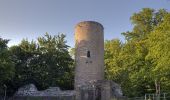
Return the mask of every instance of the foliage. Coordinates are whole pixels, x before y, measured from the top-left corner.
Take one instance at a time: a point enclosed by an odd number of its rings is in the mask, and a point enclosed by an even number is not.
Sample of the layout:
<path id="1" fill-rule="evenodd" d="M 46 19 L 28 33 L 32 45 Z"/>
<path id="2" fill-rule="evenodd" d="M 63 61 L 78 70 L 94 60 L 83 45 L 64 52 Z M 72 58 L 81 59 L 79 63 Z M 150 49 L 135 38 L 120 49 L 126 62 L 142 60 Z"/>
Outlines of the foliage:
<path id="1" fill-rule="evenodd" d="M 69 53 L 74 60 L 75 58 L 75 48 L 70 48 Z"/>
<path id="2" fill-rule="evenodd" d="M 6 87 L 7 89 L 6 82 L 7 81 L 11 80 L 13 76 L 15 73 L 15 72 L 12 60 L 11 59 L 11 55 L 9 51 L 8 52 L 7 44 L 9 40 L 4 39 L 0 38 L 0 96 L 4 91 Z"/>
<path id="3" fill-rule="evenodd" d="M 73 61 L 70 55 L 69 56 L 68 47 L 70 46 L 66 45 L 65 36 L 64 34 L 60 34 L 56 36 L 53 37 L 47 34 L 43 37 L 38 38 L 38 42 L 40 51 L 42 55 L 40 56 L 41 60 L 43 66 L 46 67 L 47 75 L 47 83 L 52 82 L 48 85 L 54 86 L 58 85 L 59 86 L 66 89 L 70 89 L 72 88 L 73 76 Z"/>
<path id="4" fill-rule="evenodd" d="M 149 52 L 147 56 L 147 59 L 152 61 L 153 63 L 153 67 L 151 72 L 153 76 L 154 79 L 161 82 L 162 91 L 167 92 L 170 88 L 170 70 L 170 51 L 169 53 L 170 49 L 170 14 L 167 14 L 164 18 L 162 23 L 158 26 L 157 26 L 153 32 L 152 31 L 147 42 L 149 43 Z"/>
<path id="5" fill-rule="evenodd" d="M 122 43 L 118 40 L 108 40 L 106 41 L 105 42 L 105 49 L 106 47 L 105 52 L 105 59 L 106 73 L 106 77 L 109 79 L 113 79 L 119 81 L 117 80 L 121 80 L 116 78 L 120 78 L 120 75 L 122 71 L 122 61 L 119 59 L 121 59 L 120 57 L 120 53 L 122 49 Z"/>
<path id="6" fill-rule="evenodd" d="M 146 93 L 151 93 L 156 92 L 158 91 L 156 87 L 161 83 L 162 88 L 162 91 L 166 91 L 170 88 L 169 81 L 169 71 L 170 59 L 169 61 L 170 56 L 169 55 L 170 47 L 169 43 L 170 43 L 169 38 L 170 20 L 169 13 L 163 9 L 156 11 L 152 9 L 148 8 L 144 8 L 139 12 L 134 14 L 131 18 L 132 23 L 134 26 L 133 30 L 131 31 L 126 32 L 122 33 L 125 37 L 127 42 L 123 43 L 122 43 L 118 40 L 110 40 L 105 42 L 105 59 L 106 73 L 106 77 L 113 80 L 117 82 L 122 86 L 124 94 L 127 96 L 131 97 L 136 96 L 141 96 L 145 94 Z"/>
<path id="7" fill-rule="evenodd" d="M 11 90 L 9 90 L 9 94 L 11 94 L 23 85 L 31 83 L 34 83 L 41 91 L 41 89 L 45 89 L 50 86 L 58 86 L 62 88 L 63 89 L 72 89 L 73 87 L 73 61 L 68 51 L 68 45 L 66 45 L 65 36 L 64 34 L 59 34 L 54 36 L 50 36 L 47 32 L 44 37 L 39 37 L 37 43 L 33 41 L 29 42 L 28 40 L 24 39 L 22 40 L 20 44 L 16 46 L 11 46 L 10 51 L 13 55 L 13 60 L 15 64 L 16 73 L 15 76 L 12 81 L 8 82 L 9 87 L 10 85 Z"/>

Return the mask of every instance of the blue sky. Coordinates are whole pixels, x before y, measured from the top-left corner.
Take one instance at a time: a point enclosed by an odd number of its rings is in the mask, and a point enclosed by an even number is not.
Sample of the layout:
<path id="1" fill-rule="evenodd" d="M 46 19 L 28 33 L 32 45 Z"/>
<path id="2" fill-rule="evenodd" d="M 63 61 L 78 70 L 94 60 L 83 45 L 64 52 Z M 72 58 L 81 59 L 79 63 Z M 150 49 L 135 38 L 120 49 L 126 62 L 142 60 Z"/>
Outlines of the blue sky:
<path id="1" fill-rule="evenodd" d="M 74 28 L 77 23 L 81 21 L 92 20 L 96 21 L 100 23 L 104 26 L 105 39 L 109 39 L 118 38 L 124 41 L 124 37 L 120 34 L 132 29 L 132 25 L 130 21 L 130 17 L 133 13 L 138 12 L 143 8 L 148 8 L 158 9 L 162 8 L 166 9 L 170 12 L 170 0 L 0 0 L 0 37 L 8 39 L 12 39 L 11 40 L 8 45 L 10 46 L 19 43 L 23 38 L 27 38 L 30 40 L 35 39 L 39 36 L 43 36 L 47 32 L 52 35 L 60 33 L 65 33 L 67 37 L 66 38 L 68 45 L 74 47 Z"/>

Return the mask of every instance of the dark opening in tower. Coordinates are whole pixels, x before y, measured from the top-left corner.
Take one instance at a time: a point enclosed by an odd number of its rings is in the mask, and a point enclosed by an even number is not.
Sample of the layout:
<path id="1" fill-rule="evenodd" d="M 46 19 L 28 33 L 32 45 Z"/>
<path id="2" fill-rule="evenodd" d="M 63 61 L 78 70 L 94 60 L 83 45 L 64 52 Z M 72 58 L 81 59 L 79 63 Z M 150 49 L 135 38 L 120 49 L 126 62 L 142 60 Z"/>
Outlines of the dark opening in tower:
<path id="1" fill-rule="evenodd" d="M 90 51 L 87 51 L 87 57 L 90 58 Z"/>

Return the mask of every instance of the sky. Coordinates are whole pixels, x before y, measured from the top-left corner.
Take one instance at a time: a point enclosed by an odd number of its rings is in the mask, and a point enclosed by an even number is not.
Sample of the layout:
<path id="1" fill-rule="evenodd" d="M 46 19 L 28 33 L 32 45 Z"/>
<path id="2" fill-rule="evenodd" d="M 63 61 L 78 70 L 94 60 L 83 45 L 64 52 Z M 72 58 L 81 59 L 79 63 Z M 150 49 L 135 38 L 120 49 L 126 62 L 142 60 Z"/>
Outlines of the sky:
<path id="1" fill-rule="evenodd" d="M 124 37 L 120 33 L 132 30 L 133 26 L 131 23 L 130 18 L 133 14 L 138 12 L 142 10 L 142 8 L 152 8 L 156 10 L 163 8 L 170 12 L 170 0 L 0 0 L 0 38 L 10 39 L 8 46 L 15 45 L 21 42 L 22 38 L 27 38 L 29 41 L 38 39 L 36 37 L 43 36 L 47 31 L 51 35 L 57 35 L 58 33 L 62 33 L 66 34 L 66 38 L 68 46 L 74 47 L 74 29 L 76 24 L 82 21 L 96 21 L 100 23 L 104 26 L 104 34 L 105 40 L 116 39 L 114 38 L 124 41 Z"/>

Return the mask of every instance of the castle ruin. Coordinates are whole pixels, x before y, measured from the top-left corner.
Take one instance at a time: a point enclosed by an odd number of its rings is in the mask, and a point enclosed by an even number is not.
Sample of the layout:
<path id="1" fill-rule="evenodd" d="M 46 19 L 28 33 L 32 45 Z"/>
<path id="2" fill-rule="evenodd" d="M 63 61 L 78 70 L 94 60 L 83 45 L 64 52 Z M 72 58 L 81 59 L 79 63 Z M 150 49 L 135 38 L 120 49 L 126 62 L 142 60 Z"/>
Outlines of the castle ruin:
<path id="1" fill-rule="evenodd" d="M 121 89 L 119 85 L 111 81 L 107 80 L 104 79 L 104 29 L 102 25 L 100 23 L 92 21 L 85 21 L 77 24 L 75 28 L 75 61 L 76 65 L 75 72 L 75 85 L 74 83 L 76 94 L 76 99 L 79 100 L 111 100 L 111 98 L 122 98 L 122 93 Z"/>
<path id="2" fill-rule="evenodd" d="M 13 100 L 26 100 L 24 99 L 31 100 L 33 100 L 28 98 L 30 97 L 35 99 L 36 97 L 41 98 L 44 100 L 125 100 L 125 99 L 122 95 L 121 87 L 117 84 L 112 81 L 106 80 L 104 78 L 104 29 L 102 25 L 100 23 L 92 21 L 85 21 L 77 24 L 75 28 L 75 61 L 76 65 L 75 72 L 75 85 L 74 83 L 75 90 L 67 91 L 61 91 L 59 88 L 55 87 L 50 87 L 49 89 L 42 91 L 38 91 L 34 85 L 30 85 L 23 87 L 20 88 L 16 93 Z"/>

